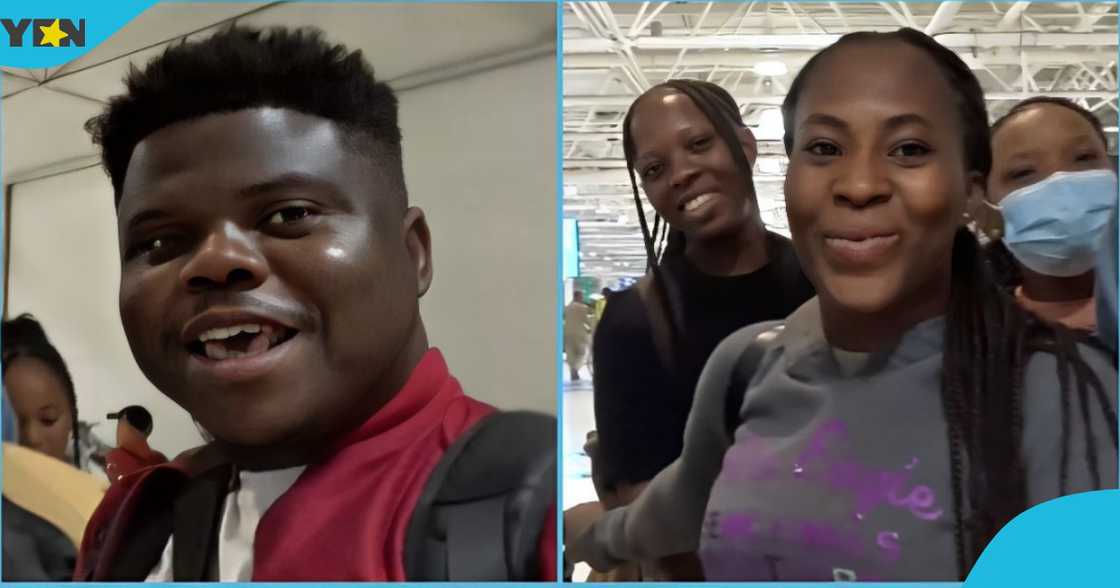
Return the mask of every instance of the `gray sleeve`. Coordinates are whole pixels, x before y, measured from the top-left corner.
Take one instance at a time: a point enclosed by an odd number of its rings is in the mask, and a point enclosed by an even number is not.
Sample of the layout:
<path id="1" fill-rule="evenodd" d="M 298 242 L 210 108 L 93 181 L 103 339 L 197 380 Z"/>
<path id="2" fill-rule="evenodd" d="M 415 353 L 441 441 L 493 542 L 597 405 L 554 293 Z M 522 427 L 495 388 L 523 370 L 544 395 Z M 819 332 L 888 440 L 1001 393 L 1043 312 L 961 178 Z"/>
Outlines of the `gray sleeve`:
<path id="1" fill-rule="evenodd" d="M 704 515 L 711 489 L 720 471 L 723 458 L 732 441 L 724 428 L 724 407 L 726 393 L 735 364 L 748 344 L 774 323 L 748 326 L 732 334 L 719 345 L 710 357 L 701 375 L 684 433 L 683 450 L 679 458 L 655 476 L 635 501 L 629 505 L 609 511 L 585 533 L 567 545 L 567 557 L 573 561 L 587 561 L 595 570 L 606 571 L 626 561 L 641 561 L 697 550 Z"/>
<path id="2" fill-rule="evenodd" d="M 1079 392 L 1071 365 L 1068 393 L 1063 396 L 1059 381 L 1056 356 L 1048 353 L 1034 353 L 1025 369 L 1023 447 L 1026 473 L 1028 504 L 1033 505 L 1067 494 L 1117 486 L 1117 461 L 1115 419 L 1109 424 L 1106 413 L 1115 418 L 1117 403 L 1117 372 L 1110 359 L 1096 349 L 1081 344 L 1079 353 L 1102 384 L 1103 394 L 1088 388 L 1084 399 Z M 1063 449 L 1068 463 L 1065 488 L 1062 493 L 1062 475 Z M 1100 486 L 1094 485 L 1091 464 L 1095 465 L 1100 479 Z M 1063 403 L 1067 408 L 1063 419 Z"/>

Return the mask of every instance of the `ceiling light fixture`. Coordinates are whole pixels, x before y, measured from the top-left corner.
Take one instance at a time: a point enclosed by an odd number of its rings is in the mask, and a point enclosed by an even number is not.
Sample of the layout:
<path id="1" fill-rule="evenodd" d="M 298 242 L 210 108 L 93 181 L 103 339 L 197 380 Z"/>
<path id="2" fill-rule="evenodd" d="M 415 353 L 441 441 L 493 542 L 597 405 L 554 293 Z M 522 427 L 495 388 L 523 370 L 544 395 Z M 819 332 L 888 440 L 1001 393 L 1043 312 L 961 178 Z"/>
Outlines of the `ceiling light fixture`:
<path id="1" fill-rule="evenodd" d="M 781 110 L 776 108 L 772 108 L 763 111 L 760 115 L 756 138 L 762 140 L 779 140 L 783 138 L 784 134 L 784 121 L 782 115 Z"/>
<path id="2" fill-rule="evenodd" d="M 788 67 L 781 61 L 772 60 L 770 61 L 761 61 L 754 65 L 753 69 L 756 74 L 762 76 L 768 76 L 772 77 L 777 76 L 785 76 L 788 72 Z"/>

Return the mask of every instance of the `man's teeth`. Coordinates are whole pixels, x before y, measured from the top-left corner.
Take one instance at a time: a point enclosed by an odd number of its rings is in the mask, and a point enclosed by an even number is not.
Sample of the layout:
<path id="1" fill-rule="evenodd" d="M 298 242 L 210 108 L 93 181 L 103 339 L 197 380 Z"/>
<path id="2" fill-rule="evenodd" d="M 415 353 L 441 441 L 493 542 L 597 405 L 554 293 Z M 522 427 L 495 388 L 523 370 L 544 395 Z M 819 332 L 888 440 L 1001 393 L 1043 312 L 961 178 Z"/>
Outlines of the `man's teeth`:
<path id="1" fill-rule="evenodd" d="M 897 238 L 897 235 L 890 235 L 886 236 L 879 236 L 858 240 L 828 237 L 825 241 L 834 246 L 837 246 L 852 250 L 862 250 L 869 249 L 893 240 Z"/>
<path id="2" fill-rule="evenodd" d="M 223 328 L 219 327 L 206 331 L 199 336 L 199 340 L 204 343 L 213 340 L 224 340 L 242 333 L 256 334 L 263 331 L 267 332 L 271 332 L 275 330 L 271 325 L 251 324 L 244 324 Z"/>
<path id="3" fill-rule="evenodd" d="M 253 356 L 263 353 L 280 342 L 284 335 L 283 330 L 267 324 L 246 324 L 222 328 L 210 329 L 199 336 L 199 341 L 203 343 L 204 353 L 209 359 L 218 360 Z M 227 340 L 242 333 L 250 334 L 254 336 L 244 351 L 228 348 Z"/>
<path id="4" fill-rule="evenodd" d="M 241 352 L 226 349 L 223 344 L 210 342 L 206 342 L 204 346 L 206 356 L 210 359 L 215 360 L 222 360 L 233 357 L 239 357 L 243 355 Z"/>
<path id="5" fill-rule="evenodd" d="M 690 211 L 695 210 L 710 200 L 715 195 L 708 193 L 699 196 L 688 201 L 684 205 L 684 211 Z"/>

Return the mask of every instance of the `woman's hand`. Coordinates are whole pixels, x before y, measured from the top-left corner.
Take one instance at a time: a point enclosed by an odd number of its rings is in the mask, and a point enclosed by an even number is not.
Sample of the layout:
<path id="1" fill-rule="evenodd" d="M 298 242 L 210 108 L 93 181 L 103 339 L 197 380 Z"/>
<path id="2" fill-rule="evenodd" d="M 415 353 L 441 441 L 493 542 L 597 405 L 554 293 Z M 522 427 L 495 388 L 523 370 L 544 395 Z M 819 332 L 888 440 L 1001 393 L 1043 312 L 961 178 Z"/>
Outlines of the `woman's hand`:
<path id="1" fill-rule="evenodd" d="M 566 548 L 570 541 L 576 540 L 589 530 L 603 515 L 605 511 L 602 505 L 598 502 L 590 502 L 580 504 L 568 509 L 564 513 L 564 540 Z"/>

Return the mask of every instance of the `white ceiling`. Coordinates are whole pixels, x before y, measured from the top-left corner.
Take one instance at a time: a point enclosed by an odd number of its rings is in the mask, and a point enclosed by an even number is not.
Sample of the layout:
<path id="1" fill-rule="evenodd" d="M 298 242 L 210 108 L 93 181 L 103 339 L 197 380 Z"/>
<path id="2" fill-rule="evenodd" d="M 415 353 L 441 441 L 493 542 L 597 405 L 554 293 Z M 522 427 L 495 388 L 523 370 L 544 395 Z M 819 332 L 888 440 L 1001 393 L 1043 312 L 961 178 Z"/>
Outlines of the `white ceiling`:
<path id="1" fill-rule="evenodd" d="M 990 113 L 994 118 L 1025 97 L 1043 94 L 1069 97 L 1092 109 L 1109 129 L 1110 147 L 1115 153 L 1117 116 L 1117 14 L 1115 2 L 914 3 L 906 2 L 776 2 L 710 3 L 648 2 L 639 3 L 569 2 L 564 10 L 564 215 L 580 219 L 581 273 L 606 278 L 643 273 L 646 258 L 621 148 L 620 123 L 630 102 L 643 90 L 666 79 L 684 77 L 705 79 L 723 85 L 737 98 L 745 118 L 760 137 L 760 159 L 754 174 L 764 221 L 777 232 L 786 232 L 782 183 L 786 162 L 778 134 L 758 128 L 760 116 L 780 104 L 792 79 L 809 57 L 844 33 L 860 30 L 890 31 L 905 25 L 928 32 L 959 53 L 976 73 L 986 91 Z M 759 62 L 780 62 L 788 72 L 784 74 L 754 70 Z"/>
<path id="2" fill-rule="evenodd" d="M 161 52 L 169 42 L 211 34 L 217 26 L 233 20 L 252 27 L 312 25 L 324 29 L 327 39 L 361 50 L 379 78 L 402 90 L 555 51 L 555 31 L 552 18 L 541 18 L 556 9 L 550 4 L 452 4 L 320 3 L 158 3 L 82 57 L 57 68 L 28 70 L 2 67 L 3 112 L 3 171 L 5 184 L 26 181 L 54 173 L 98 164 L 97 153 L 82 126 L 87 119 L 99 113 L 110 96 L 124 92 L 122 80 L 131 62 L 140 65 Z M 448 21 L 457 24 L 449 33 Z"/>

